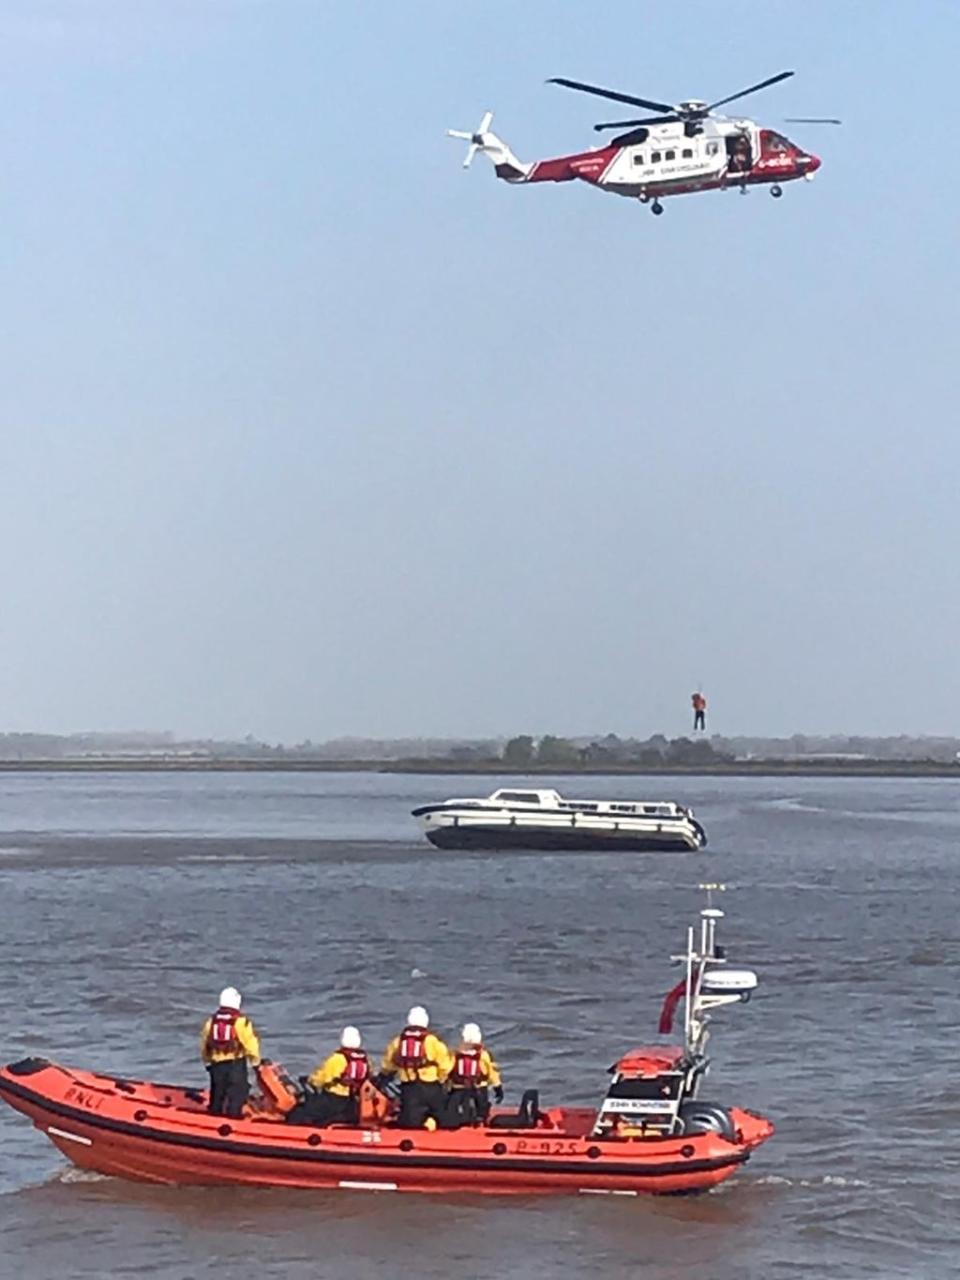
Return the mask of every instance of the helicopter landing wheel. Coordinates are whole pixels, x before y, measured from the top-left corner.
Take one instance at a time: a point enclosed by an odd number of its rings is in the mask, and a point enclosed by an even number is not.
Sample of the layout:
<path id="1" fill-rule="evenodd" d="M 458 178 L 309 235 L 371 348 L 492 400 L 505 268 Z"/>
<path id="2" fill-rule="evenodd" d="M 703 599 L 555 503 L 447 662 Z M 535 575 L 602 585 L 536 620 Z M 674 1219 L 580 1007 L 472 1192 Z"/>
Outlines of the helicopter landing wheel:
<path id="1" fill-rule="evenodd" d="M 778 184 L 774 184 L 770 189 L 770 193 L 773 198 L 779 199 L 783 193 L 782 187 Z"/>
<path id="2" fill-rule="evenodd" d="M 651 206 L 651 211 L 655 216 L 659 216 L 664 212 L 663 207 L 659 200 L 655 200 Z"/>

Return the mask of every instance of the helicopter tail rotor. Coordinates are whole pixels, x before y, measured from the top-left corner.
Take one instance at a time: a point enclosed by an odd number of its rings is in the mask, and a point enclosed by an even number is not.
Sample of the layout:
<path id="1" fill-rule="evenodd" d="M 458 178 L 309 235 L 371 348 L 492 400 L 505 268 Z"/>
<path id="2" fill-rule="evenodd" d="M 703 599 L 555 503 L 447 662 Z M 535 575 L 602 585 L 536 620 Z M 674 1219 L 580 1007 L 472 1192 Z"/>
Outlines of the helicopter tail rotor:
<path id="1" fill-rule="evenodd" d="M 488 110 L 483 116 L 477 129 L 471 132 L 456 130 L 447 130 L 447 136 L 468 142 L 467 150 L 463 163 L 463 168 L 469 168 L 478 151 L 487 156 L 494 165 L 498 176 L 508 181 L 522 181 L 528 174 L 532 166 L 521 163 L 506 144 L 489 129 L 494 115 Z"/>
<path id="2" fill-rule="evenodd" d="M 447 136 L 467 141 L 469 144 L 462 168 L 469 168 L 476 154 L 484 145 L 484 136 L 488 134 L 493 116 L 493 112 L 487 111 L 483 116 L 477 129 L 471 133 L 457 130 L 447 130 Z"/>

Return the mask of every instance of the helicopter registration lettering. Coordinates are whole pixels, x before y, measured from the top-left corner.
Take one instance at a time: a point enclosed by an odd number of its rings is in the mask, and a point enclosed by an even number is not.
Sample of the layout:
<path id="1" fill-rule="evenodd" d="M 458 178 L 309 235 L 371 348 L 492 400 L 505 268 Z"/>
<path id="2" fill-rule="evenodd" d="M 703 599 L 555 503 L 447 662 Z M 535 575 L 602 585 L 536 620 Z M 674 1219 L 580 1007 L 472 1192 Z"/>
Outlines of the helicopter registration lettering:
<path id="1" fill-rule="evenodd" d="M 549 1140 L 536 1140 L 520 1139 L 517 1143 L 516 1150 L 518 1154 L 553 1155 L 575 1155 L 579 1154 L 578 1144 L 576 1140 L 553 1139 Z"/>
<path id="2" fill-rule="evenodd" d="M 794 164 L 794 160 L 792 156 L 783 154 L 763 157 L 758 161 L 757 169 L 776 169 L 780 168 L 787 169 L 791 168 Z"/>

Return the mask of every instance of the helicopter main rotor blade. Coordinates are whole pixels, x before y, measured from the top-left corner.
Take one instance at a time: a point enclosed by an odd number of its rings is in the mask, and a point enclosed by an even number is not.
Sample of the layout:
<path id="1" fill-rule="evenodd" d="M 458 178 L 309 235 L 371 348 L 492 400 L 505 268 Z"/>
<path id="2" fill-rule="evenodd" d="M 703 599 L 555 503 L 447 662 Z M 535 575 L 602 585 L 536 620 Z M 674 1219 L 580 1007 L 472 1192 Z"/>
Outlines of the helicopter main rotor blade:
<path id="1" fill-rule="evenodd" d="M 593 125 L 594 131 L 598 132 L 611 129 L 630 128 L 659 124 L 677 122 L 681 117 L 673 113 L 674 115 L 650 117 L 642 119 L 600 123 Z"/>
<path id="2" fill-rule="evenodd" d="M 794 75 L 794 71 L 784 71 L 737 93 L 711 103 L 707 109 L 709 111 L 754 93 L 760 90 L 782 81 Z"/>
<path id="3" fill-rule="evenodd" d="M 603 88 L 563 78 L 549 78 L 547 82 L 612 100 L 658 112 L 670 112 L 674 110 L 672 104 L 667 104 L 620 93 Z"/>
<path id="4" fill-rule="evenodd" d="M 805 118 L 784 118 L 785 123 L 818 124 L 842 125 L 842 120 L 835 118 L 803 117 Z"/>

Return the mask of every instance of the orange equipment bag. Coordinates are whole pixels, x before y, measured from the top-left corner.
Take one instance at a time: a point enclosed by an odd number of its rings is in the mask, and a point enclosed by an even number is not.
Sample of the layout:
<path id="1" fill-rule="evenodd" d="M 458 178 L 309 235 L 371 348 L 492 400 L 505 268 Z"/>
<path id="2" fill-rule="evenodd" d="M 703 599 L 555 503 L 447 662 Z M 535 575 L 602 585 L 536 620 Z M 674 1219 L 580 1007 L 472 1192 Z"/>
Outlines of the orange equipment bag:
<path id="1" fill-rule="evenodd" d="M 285 1115 L 297 1104 L 299 1097 L 296 1086 L 281 1065 L 268 1060 L 263 1060 L 256 1069 L 257 1078 L 266 1103 L 276 1112 Z"/>
<path id="2" fill-rule="evenodd" d="M 384 1123 L 389 1119 L 395 1107 L 389 1098 L 372 1084 L 368 1078 L 362 1085 L 359 1092 L 359 1124 L 364 1125 L 372 1125 Z"/>

